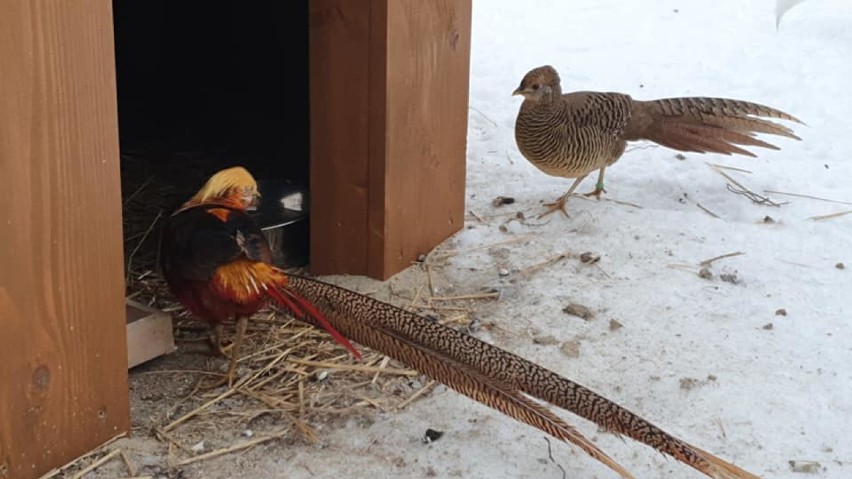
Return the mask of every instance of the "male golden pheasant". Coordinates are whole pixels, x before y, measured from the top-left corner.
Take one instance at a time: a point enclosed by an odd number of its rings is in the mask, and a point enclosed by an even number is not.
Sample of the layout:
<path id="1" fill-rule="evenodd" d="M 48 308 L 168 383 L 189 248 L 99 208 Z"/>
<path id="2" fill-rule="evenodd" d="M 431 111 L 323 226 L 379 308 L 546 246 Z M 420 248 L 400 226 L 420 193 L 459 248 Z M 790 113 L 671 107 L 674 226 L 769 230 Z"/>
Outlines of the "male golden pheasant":
<path id="1" fill-rule="evenodd" d="M 233 379 L 241 341 L 245 333 L 248 318 L 271 300 L 286 308 L 297 317 L 310 317 L 313 322 L 323 327 L 357 357 L 361 354 L 332 327 L 314 307 L 289 288 L 287 278 L 282 271 L 271 265 L 271 255 L 268 240 L 246 211 L 259 195 L 255 181 L 249 172 L 240 166 L 220 171 L 211 177 L 197 193 L 169 218 L 163 230 L 160 255 L 162 272 L 172 293 L 193 314 L 211 324 L 213 335 L 213 346 L 221 353 L 221 334 L 222 322 L 237 318 L 237 334 L 232 347 L 231 361 L 227 377 L 230 383 Z"/>
<path id="2" fill-rule="evenodd" d="M 364 295 L 321 281 L 286 273 L 268 264 L 268 246 L 244 210 L 257 194 L 257 187 L 249 173 L 240 168 L 218 173 L 170 219 L 164 244 L 163 270 L 175 295 L 195 314 L 217 325 L 232 316 L 240 317 L 242 323 L 270 295 L 308 323 L 326 328 L 342 343 L 355 352 L 340 334 L 408 365 L 479 402 L 561 440 L 572 443 L 625 478 L 634 478 L 629 472 L 556 414 L 536 400 L 552 404 L 592 421 L 611 433 L 627 436 L 646 444 L 716 479 L 759 479 L 750 473 L 667 433 L 653 424 L 589 389 L 521 357 L 434 321 Z M 232 354 L 232 371 L 236 353 Z"/>
<path id="3" fill-rule="evenodd" d="M 803 123 L 792 115 L 764 105 L 731 99 L 698 97 L 660 99 L 652 101 L 638 101 L 625 94 L 583 91 L 563 94 L 558 73 L 552 66 L 546 65 L 528 71 L 513 94 L 524 96 L 515 124 L 515 137 L 518 148 L 524 157 L 546 174 L 575 179 L 569 190 L 554 202 L 546 204 L 549 208 L 541 216 L 560 210 L 566 214 L 565 203 L 583 179 L 595 169 L 599 172 L 595 189 L 586 195 L 599 197 L 604 190 L 604 171 L 621 157 L 629 141 L 648 140 L 679 151 L 706 153 L 756 155 L 736 145 L 755 146 L 778 150 L 776 146 L 754 137 L 756 133 L 772 134 L 799 140 L 789 127 L 760 118 L 773 118 Z"/>

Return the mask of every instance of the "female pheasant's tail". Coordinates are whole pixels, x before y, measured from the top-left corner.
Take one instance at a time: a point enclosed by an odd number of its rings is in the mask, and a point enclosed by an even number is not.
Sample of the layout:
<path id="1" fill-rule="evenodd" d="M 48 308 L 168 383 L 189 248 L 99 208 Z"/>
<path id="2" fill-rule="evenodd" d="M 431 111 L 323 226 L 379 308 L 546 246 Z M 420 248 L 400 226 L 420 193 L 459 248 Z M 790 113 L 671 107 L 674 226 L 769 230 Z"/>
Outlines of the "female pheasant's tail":
<path id="1" fill-rule="evenodd" d="M 648 140 L 676 150 L 702 153 L 737 154 L 755 157 L 753 153 L 739 146 L 753 146 L 779 150 L 776 146 L 754 137 L 759 133 L 775 135 L 800 140 L 789 127 L 763 118 L 779 119 L 804 124 L 799 119 L 785 112 L 757 103 L 720 98 L 693 97 L 689 98 L 672 98 L 649 101 L 633 101 L 631 121 L 625 131 L 626 140 Z"/>
<path id="2" fill-rule="evenodd" d="M 475 400 L 557 438 L 576 445 L 626 478 L 633 476 L 559 417 L 530 398 L 543 400 L 587 419 L 616 434 L 624 435 L 646 444 L 716 479 L 758 479 L 756 476 L 669 434 L 637 415 L 592 391 L 539 365 L 469 335 L 378 300 L 321 281 L 290 275 L 288 287 L 317 307 L 334 327 L 347 337 L 405 363 Z"/>

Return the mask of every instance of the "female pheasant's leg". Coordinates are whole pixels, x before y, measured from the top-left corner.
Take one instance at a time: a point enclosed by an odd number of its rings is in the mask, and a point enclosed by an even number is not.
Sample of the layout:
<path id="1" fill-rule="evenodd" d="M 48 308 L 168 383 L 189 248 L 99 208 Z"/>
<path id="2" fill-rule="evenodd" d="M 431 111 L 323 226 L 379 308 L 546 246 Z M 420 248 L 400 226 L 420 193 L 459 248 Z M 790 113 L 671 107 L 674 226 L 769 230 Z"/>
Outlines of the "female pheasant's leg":
<path id="1" fill-rule="evenodd" d="M 595 186 L 595 190 L 591 192 L 584 194 L 584 196 L 594 196 L 598 199 L 600 199 L 601 194 L 607 192 L 604 188 L 604 179 L 605 167 L 599 170 L 599 174 L 597 182 Z"/>
<path id="2" fill-rule="evenodd" d="M 565 208 L 565 205 L 568 199 L 577 187 L 587 175 L 583 175 L 583 176 L 576 178 L 574 182 L 567 192 L 559 198 L 554 203 L 545 203 L 544 206 L 548 208 L 548 209 L 536 218 L 540 219 L 556 211 L 561 211 L 565 216 L 570 218 Z"/>

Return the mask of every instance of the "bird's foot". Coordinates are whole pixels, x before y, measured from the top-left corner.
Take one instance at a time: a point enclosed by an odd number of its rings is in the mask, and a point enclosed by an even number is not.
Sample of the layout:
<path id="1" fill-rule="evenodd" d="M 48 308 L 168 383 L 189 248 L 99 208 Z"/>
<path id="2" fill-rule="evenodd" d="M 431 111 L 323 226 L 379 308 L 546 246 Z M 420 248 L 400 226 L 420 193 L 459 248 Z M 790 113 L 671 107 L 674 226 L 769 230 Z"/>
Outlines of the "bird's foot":
<path id="1" fill-rule="evenodd" d="M 222 342 L 220 335 L 213 333 L 208 338 L 208 342 L 210 350 L 210 355 L 218 357 L 229 357 L 228 350 L 230 349 L 230 345 L 224 346 Z"/>
<path id="2" fill-rule="evenodd" d="M 606 189 L 605 191 L 604 186 L 602 183 L 597 183 L 594 190 L 588 193 L 585 193 L 584 196 L 589 197 L 593 196 L 599 200 L 600 200 L 601 196 L 602 193 L 606 193 Z"/>
<path id="3" fill-rule="evenodd" d="M 567 196 L 563 196 L 552 203 L 545 203 L 543 206 L 547 207 L 547 210 L 539 215 L 538 215 L 537 219 L 540 219 L 556 211 L 560 211 L 564 214 L 566 218 L 570 218 L 565 207 L 567 200 Z"/>
<path id="4" fill-rule="evenodd" d="M 228 386 L 229 390 L 230 389 L 234 379 L 226 374 L 221 377 L 213 382 L 205 384 L 204 388 L 210 391 L 215 390 L 223 386 Z"/>
<path id="5" fill-rule="evenodd" d="M 216 389 L 222 386 L 227 386 L 231 388 L 235 381 L 237 374 L 237 358 L 233 355 L 234 349 L 234 343 L 223 347 L 220 342 L 218 348 L 214 346 L 211 350 L 211 353 L 224 358 L 228 359 L 228 370 L 219 378 L 207 386 L 210 390 Z"/>

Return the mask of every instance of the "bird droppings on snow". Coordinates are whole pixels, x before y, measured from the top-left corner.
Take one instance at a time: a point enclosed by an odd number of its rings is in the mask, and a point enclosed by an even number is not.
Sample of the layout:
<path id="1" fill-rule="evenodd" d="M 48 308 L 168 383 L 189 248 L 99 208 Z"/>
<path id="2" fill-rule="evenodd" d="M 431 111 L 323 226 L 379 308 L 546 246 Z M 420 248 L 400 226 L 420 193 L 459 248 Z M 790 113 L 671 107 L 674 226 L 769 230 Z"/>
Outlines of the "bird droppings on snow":
<path id="1" fill-rule="evenodd" d="M 713 278 L 713 274 L 709 267 L 702 267 L 698 272 L 698 276 L 703 279 L 708 279 L 708 280 Z"/>
<path id="2" fill-rule="evenodd" d="M 580 355 L 580 342 L 576 340 L 570 340 L 562 343 L 560 347 L 560 351 L 566 356 L 570 358 L 578 358 Z"/>
<path id="3" fill-rule="evenodd" d="M 600 255 L 590 252 L 585 252 L 580 254 L 579 258 L 580 262 L 587 264 L 591 264 L 599 262 L 601 258 Z"/>
<path id="4" fill-rule="evenodd" d="M 609 327 L 609 331 L 616 331 L 623 328 L 624 327 L 622 323 L 615 319 L 610 319 Z"/>
<path id="5" fill-rule="evenodd" d="M 589 308 L 585 306 L 575 303 L 570 303 L 562 308 L 562 312 L 566 314 L 575 316 L 583 319 L 589 321 L 593 319 L 595 315 L 593 311 Z"/>
<path id="6" fill-rule="evenodd" d="M 542 345 L 553 345 L 558 343 L 560 341 L 556 337 L 550 334 L 538 334 L 534 335 L 532 339 L 535 344 Z"/>
<path id="7" fill-rule="evenodd" d="M 763 326 L 762 327 L 763 330 L 770 330 L 774 329 L 774 325 L 772 322 L 768 322 L 770 323 L 767 323 Z"/>
<path id="8" fill-rule="evenodd" d="M 740 284 L 741 280 L 737 272 L 735 271 L 733 272 L 723 273 L 719 275 L 721 281 L 736 285 Z"/>
<path id="9" fill-rule="evenodd" d="M 492 201 L 492 205 L 495 207 L 499 207 L 515 203 L 515 198 L 511 197 L 503 196 L 496 196 Z"/>
<path id="10" fill-rule="evenodd" d="M 817 461 L 804 461 L 790 460 L 789 463 L 791 470 L 796 473 L 801 473 L 814 474 L 818 473 L 824 469 L 822 465 Z"/>
<path id="11" fill-rule="evenodd" d="M 839 262 L 835 264 L 835 268 L 838 269 L 842 270 L 845 269 L 845 264 L 841 262 Z"/>
<path id="12" fill-rule="evenodd" d="M 777 316 L 787 316 L 787 312 L 786 309 L 782 308 L 779 308 L 778 310 L 777 308 L 774 314 Z"/>
<path id="13" fill-rule="evenodd" d="M 679 384 L 681 390 L 690 391 L 704 384 L 704 381 L 694 378 L 688 377 L 679 379 Z"/>

